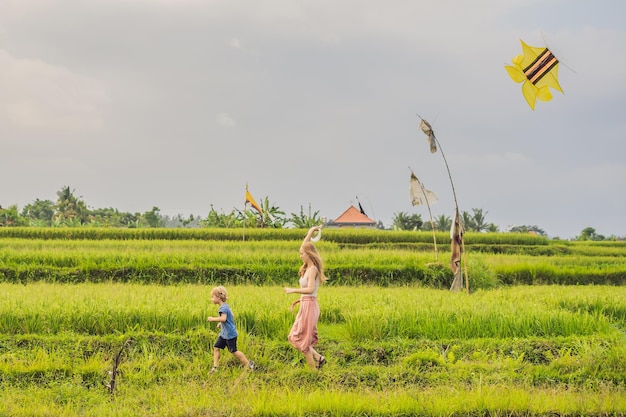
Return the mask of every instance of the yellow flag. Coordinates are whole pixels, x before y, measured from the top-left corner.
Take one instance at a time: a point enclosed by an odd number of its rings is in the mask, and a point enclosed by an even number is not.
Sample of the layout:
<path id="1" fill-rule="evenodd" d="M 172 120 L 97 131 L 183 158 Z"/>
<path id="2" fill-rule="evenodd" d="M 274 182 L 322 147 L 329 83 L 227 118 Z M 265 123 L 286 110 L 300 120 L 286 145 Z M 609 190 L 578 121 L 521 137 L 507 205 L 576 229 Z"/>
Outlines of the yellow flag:
<path id="1" fill-rule="evenodd" d="M 262 210 L 261 208 L 256 202 L 252 196 L 249 192 L 247 187 L 246 185 L 245 199 L 245 203 L 243 204 L 248 204 L 248 203 L 261 214 L 262 214 Z"/>

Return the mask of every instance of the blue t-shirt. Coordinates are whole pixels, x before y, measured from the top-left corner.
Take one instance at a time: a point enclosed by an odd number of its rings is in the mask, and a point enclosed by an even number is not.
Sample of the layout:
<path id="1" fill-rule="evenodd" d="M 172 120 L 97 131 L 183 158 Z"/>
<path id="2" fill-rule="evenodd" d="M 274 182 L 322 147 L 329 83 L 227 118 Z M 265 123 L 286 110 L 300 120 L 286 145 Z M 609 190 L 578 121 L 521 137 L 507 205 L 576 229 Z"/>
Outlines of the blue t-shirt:
<path id="1" fill-rule="evenodd" d="M 227 303 L 223 303 L 218 310 L 218 315 L 226 314 L 226 321 L 221 323 L 221 330 L 219 335 L 224 339 L 228 340 L 237 337 L 238 333 L 235 326 L 234 316 L 231 309 Z"/>

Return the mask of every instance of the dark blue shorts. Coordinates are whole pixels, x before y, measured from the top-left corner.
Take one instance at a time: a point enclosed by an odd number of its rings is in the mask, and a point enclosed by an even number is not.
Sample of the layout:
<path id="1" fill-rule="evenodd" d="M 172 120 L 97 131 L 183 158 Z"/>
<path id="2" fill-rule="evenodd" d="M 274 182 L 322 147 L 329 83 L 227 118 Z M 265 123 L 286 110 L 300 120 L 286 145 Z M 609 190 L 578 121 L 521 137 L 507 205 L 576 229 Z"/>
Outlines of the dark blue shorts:
<path id="1" fill-rule="evenodd" d="M 231 339 L 225 339 L 220 336 L 218 336 L 218 338 L 214 345 L 215 348 L 224 349 L 226 346 L 231 354 L 237 352 L 237 337 L 235 337 Z"/>

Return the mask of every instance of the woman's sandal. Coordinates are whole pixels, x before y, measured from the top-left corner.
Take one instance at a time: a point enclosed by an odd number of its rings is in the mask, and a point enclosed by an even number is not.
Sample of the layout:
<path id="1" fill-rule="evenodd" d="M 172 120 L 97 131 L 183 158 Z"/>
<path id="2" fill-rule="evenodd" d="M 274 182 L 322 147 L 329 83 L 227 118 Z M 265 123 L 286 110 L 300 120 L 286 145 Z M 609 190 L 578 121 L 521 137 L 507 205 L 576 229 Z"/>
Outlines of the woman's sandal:
<path id="1" fill-rule="evenodd" d="M 218 367 L 214 366 L 213 366 L 210 372 L 210 374 L 213 374 L 217 372 L 218 371 Z"/>
<path id="2" fill-rule="evenodd" d="M 321 354 L 317 362 L 317 369 L 321 369 L 326 363 L 326 360 L 324 356 L 322 355 Z"/>

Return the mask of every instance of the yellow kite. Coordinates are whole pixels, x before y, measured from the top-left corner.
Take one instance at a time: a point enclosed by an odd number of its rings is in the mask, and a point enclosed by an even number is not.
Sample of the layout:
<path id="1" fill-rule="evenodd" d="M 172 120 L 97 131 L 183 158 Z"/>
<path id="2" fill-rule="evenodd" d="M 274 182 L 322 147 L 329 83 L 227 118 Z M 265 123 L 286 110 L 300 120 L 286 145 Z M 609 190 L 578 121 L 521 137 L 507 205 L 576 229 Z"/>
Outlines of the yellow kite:
<path id="1" fill-rule="evenodd" d="M 558 67 L 559 61 L 548 48 L 536 47 L 529 46 L 523 41 L 521 41 L 523 54 L 516 56 L 512 61 L 513 65 L 506 65 L 505 68 L 512 79 L 518 83 L 522 82 L 522 91 L 524 96 L 530 107 L 534 110 L 536 99 L 549 102 L 552 98 L 552 94 L 549 88 L 552 88 L 563 93 L 558 81 Z"/>

